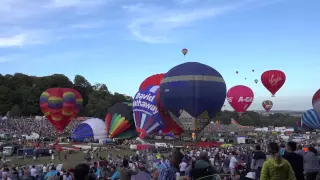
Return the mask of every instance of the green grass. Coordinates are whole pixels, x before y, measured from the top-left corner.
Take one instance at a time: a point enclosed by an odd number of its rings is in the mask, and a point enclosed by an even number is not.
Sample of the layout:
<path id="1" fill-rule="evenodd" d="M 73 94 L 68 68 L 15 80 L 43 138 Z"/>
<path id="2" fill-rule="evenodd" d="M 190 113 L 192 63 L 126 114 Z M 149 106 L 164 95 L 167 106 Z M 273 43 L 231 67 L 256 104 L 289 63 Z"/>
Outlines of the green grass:
<path id="1" fill-rule="evenodd" d="M 28 159 L 18 159 L 17 156 L 7 157 L 7 160 L 11 159 L 13 161 L 8 161 L 7 164 L 10 165 L 17 164 L 15 165 L 20 165 L 24 166 L 25 165 L 29 165 L 46 164 L 52 161 L 52 162 L 56 165 L 62 163 L 63 163 L 63 167 L 66 169 L 72 167 L 73 167 L 78 164 L 84 162 L 84 158 L 85 154 L 81 151 L 73 151 L 71 155 L 70 153 L 66 162 L 62 161 L 64 160 L 64 154 L 67 152 L 61 152 L 60 157 L 61 160 L 56 159 L 51 161 L 51 157 L 49 156 L 39 157 L 35 162 L 32 158 Z M 119 154 L 122 156 L 125 155 L 130 155 L 134 154 L 134 152 L 130 150 L 121 150 L 117 151 L 114 149 L 106 151 L 104 151 L 99 153 L 99 156 L 103 157 L 107 157 L 109 153 L 110 154 L 114 155 L 112 156 L 114 157 Z M 96 157 L 95 158 L 95 160 L 99 160 Z"/>

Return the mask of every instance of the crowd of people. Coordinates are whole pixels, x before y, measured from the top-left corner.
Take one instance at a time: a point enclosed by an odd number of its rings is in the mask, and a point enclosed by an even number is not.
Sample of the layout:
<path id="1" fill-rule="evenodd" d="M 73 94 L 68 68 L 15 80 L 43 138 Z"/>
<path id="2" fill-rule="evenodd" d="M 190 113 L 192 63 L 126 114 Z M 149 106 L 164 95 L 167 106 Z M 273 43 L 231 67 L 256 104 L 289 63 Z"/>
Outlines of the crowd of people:
<path id="1" fill-rule="evenodd" d="M 52 162 L 39 166 L 16 166 L 8 167 L 5 163 L 0 172 L 1 178 L 5 180 L 38 180 L 42 179 L 47 180 L 94 180 L 98 179 L 111 180 L 174 180 L 178 179 L 199 180 L 230 179 L 239 179 L 243 178 L 247 179 L 274 180 L 316 180 L 320 169 L 317 146 L 309 144 L 306 153 L 301 146 L 294 142 L 289 142 L 285 144 L 273 142 L 265 142 L 254 146 L 240 146 L 190 149 L 186 148 L 173 148 L 171 153 L 163 154 L 152 151 L 137 151 L 135 155 L 114 156 L 110 153 L 107 157 L 103 157 L 99 156 L 99 152 L 93 152 L 92 159 L 86 161 L 72 168 L 65 169 L 62 164 L 55 166 Z"/>

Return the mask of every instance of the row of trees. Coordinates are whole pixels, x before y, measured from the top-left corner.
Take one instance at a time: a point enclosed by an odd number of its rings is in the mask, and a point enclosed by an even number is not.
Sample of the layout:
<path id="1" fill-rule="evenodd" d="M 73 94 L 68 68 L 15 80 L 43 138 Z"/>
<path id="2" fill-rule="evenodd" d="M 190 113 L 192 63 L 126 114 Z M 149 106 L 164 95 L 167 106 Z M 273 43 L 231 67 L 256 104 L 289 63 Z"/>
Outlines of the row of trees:
<path id="1" fill-rule="evenodd" d="M 49 88 L 58 87 L 73 88 L 80 92 L 83 98 L 83 103 L 84 109 L 79 114 L 79 116 L 98 117 L 103 118 L 107 111 L 107 109 L 117 102 L 132 101 L 132 97 L 127 96 L 116 92 L 112 93 L 109 91 L 107 85 L 103 84 L 90 84 L 82 75 L 76 75 L 73 82 L 63 74 L 54 74 L 50 76 L 39 77 L 31 76 L 21 73 L 17 73 L 13 75 L 0 75 L 0 115 L 6 115 L 9 111 L 11 116 L 21 116 L 40 115 L 42 114 L 39 106 L 39 98 L 42 92 Z M 215 119 L 218 120 L 223 124 L 230 124 L 230 119 L 233 118 L 243 125 L 267 126 L 274 125 L 278 126 L 287 125 L 294 125 L 298 118 L 290 116 L 286 114 L 274 114 L 267 116 L 263 116 L 255 112 L 247 112 L 241 120 L 236 113 L 228 111 L 224 111 L 219 113 L 218 113 Z"/>
<path id="2" fill-rule="evenodd" d="M 42 92 L 49 88 L 57 87 L 68 88 L 73 88 L 81 93 L 83 100 L 83 105 L 84 109 L 79 113 L 79 116 L 100 117 L 104 117 L 109 107 L 118 102 L 132 101 L 132 98 L 116 92 L 112 93 L 110 92 L 105 84 L 90 84 L 82 75 L 76 75 L 73 82 L 63 74 L 54 74 L 50 76 L 38 77 L 28 75 L 20 73 L 17 73 L 13 75 L 0 75 L 0 115 L 6 115 L 9 111 L 11 116 L 21 116 L 40 115 L 42 114 L 39 106 L 39 98 Z"/>

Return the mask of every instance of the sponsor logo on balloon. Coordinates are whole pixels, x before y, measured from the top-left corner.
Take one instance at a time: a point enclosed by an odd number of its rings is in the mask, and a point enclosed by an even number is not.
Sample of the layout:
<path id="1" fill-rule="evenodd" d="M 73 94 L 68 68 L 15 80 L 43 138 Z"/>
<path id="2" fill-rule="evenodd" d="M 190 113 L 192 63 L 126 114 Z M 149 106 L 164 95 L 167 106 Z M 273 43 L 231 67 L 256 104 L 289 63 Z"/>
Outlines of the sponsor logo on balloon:
<path id="1" fill-rule="evenodd" d="M 269 80 L 270 85 L 273 86 L 277 86 L 278 85 L 278 81 L 279 83 L 282 79 L 280 76 L 276 77 L 275 76 L 273 73 L 271 77 Z"/>
<path id="2" fill-rule="evenodd" d="M 153 104 L 153 102 L 156 96 L 155 94 L 147 93 L 149 94 L 137 93 L 134 99 L 133 104 L 133 108 L 140 107 L 148 109 L 152 114 L 156 114 L 158 113 L 158 109 L 157 109 L 156 105 Z"/>
<path id="3" fill-rule="evenodd" d="M 240 98 L 239 96 L 238 102 L 248 102 L 246 103 L 251 102 L 253 101 L 253 97 L 245 97 L 245 98 L 241 96 Z"/>

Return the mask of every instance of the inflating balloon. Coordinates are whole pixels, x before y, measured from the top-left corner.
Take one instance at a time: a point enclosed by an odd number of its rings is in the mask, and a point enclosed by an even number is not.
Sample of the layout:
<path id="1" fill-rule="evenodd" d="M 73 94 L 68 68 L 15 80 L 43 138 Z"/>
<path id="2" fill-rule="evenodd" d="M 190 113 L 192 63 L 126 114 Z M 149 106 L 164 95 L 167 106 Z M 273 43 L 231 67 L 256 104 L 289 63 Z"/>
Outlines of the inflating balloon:
<path id="1" fill-rule="evenodd" d="M 270 71 L 265 71 L 261 76 L 261 81 L 264 86 L 270 91 L 273 97 L 276 93 L 284 84 L 286 80 L 286 76 L 282 71 L 278 70 L 268 70 Z"/>
<path id="2" fill-rule="evenodd" d="M 141 139 L 144 139 L 145 136 L 154 131 L 162 129 L 164 125 L 163 122 L 156 105 L 156 96 L 158 89 L 159 91 L 159 86 L 152 86 L 144 90 L 140 90 L 135 96 L 133 102 L 133 114 L 134 120 L 138 134 Z"/>
<path id="3" fill-rule="evenodd" d="M 318 114 L 319 116 L 320 114 L 320 88 L 313 96 L 312 100 L 312 104 L 314 109 Z"/>
<path id="4" fill-rule="evenodd" d="M 162 79 L 163 79 L 164 75 L 162 72 L 161 74 L 157 74 L 150 76 L 144 80 L 141 84 L 139 88 L 139 90 L 144 90 L 149 87 L 152 86 L 158 85 L 159 86 Z"/>
<path id="5" fill-rule="evenodd" d="M 176 66 L 169 70 L 161 82 L 160 91 L 160 96 L 165 108 L 169 111 L 170 115 L 182 129 L 198 132 L 204 128 L 222 107 L 226 96 L 226 86 L 223 78 L 220 73 L 211 67 L 197 62 L 188 62 Z"/>
<path id="6" fill-rule="evenodd" d="M 133 114 L 132 109 L 132 103 L 122 102 L 121 102 L 114 105 L 108 109 L 108 112 L 105 118 L 106 126 L 106 134 L 111 138 L 113 138 L 129 129 L 132 126 L 134 126 Z"/>
<path id="7" fill-rule="evenodd" d="M 229 90 L 227 93 L 227 100 L 233 109 L 239 114 L 241 114 L 247 111 L 253 101 L 254 97 L 254 93 L 253 92 L 249 87 L 241 85 L 237 85 L 229 89 Z"/>
<path id="8" fill-rule="evenodd" d="M 302 127 L 305 126 L 309 128 L 315 129 L 319 129 L 320 127 L 320 118 L 316 111 L 313 109 L 309 109 L 311 110 L 307 110 L 302 116 L 301 121 L 301 125 Z"/>
<path id="9" fill-rule="evenodd" d="M 262 102 L 262 104 L 263 108 L 267 111 L 265 112 L 269 112 L 273 106 L 273 102 L 269 100 L 266 100 Z"/>
<path id="10" fill-rule="evenodd" d="M 256 78 L 254 81 L 257 85 L 258 81 Z"/>
<path id="11" fill-rule="evenodd" d="M 165 108 L 160 98 L 160 91 L 158 91 L 156 97 L 156 101 L 158 110 L 162 119 L 164 123 L 165 124 L 164 129 L 161 130 L 163 134 L 172 133 L 177 136 L 178 135 L 182 135 L 180 134 L 184 131 L 183 130 L 171 117 L 169 113 Z"/>
<path id="12" fill-rule="evenodd" d="M 86 120 L 80 124 L 73 130 L 73 134 L 72 138 L 75 140 L 79 141 L 83 141 L 87 138 L 98 139 L 105 139 L 107 138 L 105 126 L 105 122 L 101 119 L 95 118 L 91 118 Z"/>
<path id="13" fill-rule="evenodd" d="M 180 135 L 183 131 L 175 122 L 171 117 L 170 115 L 165 109 L 160 99 L 160 91 L 157 91 L 156 100 L 157 107 L 159 111 L 161 117 L 164 123 L 164 129 L 161 130 L 163 134 L 172 133 L 175 135 Z M 144 90 L 149 87 L 152 86 L 160 86 L 160 83 L 164 76 L 164 74 L 155 74 L 145 79 L 141 84 L 139 90 Z"/>
<path id="14" fill-rule="evenodd" d="M 184 56 L 188 53 L 188 49 L 184 48 L 183 50 L 182 48 L 182 52 Z"/>
<path id="15" fill-rule="evenodd" d="M 64 129 L 71 121 L 77 114 L 82 108 L 82 104 L 83 100 L 81 94 L 77 91 L 73 89 L 69 88 L 50 88 L 43 92 L 40 97 L 40 106 L 41 110 L 55 128 L 61 133 Z"/>

